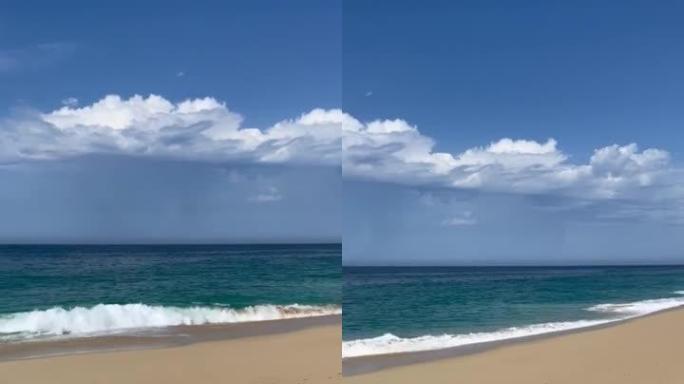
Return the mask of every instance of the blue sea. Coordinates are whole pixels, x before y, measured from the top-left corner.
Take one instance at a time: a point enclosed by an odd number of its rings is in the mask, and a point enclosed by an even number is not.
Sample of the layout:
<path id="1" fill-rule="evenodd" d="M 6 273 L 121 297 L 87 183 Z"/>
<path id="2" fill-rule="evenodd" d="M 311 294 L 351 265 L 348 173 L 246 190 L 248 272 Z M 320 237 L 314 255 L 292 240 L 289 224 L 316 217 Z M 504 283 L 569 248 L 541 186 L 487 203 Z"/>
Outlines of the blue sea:
<path id="1" fill-rule="evenodd" d="M 341 244 L 300 245 L 42 245 L 0 246 L 0 342 L 12 342 L 45 338 L 108 334 L 136 330 L 182 325 L 219 324 L 318 316 L 340 313 L 341 293 Z"/>
<path id="2" fill-rule="evenodd" d="M 344 267 L 343 330 L 343 357 L 353 357 L 382 354 L 435 350 L 577 329 L 610 323 L 684 305 L 684 266 L 654 266 L 644 267 L 631 266 L 627 267 L 381 267 Z"/>

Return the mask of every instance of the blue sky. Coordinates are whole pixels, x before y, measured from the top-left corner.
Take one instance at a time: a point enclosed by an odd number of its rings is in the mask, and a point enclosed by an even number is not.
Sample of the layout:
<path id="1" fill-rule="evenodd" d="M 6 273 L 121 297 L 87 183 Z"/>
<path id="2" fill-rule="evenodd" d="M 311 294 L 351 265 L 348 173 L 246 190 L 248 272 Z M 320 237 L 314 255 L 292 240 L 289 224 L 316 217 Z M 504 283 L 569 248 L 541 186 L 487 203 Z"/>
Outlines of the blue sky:
<path id="1" fill-rule="evenodd" d="M 352 118 L 345 129 L 343 234 L 345 264 L 467 264 L 603 264 L 684 262 L 682 232 L 684 228 L 683 126 L 684 122 L 684 27 L 681 22 L 684 6 L 680 1 L 649 2 L 473 1 L 389 2 L 349 0 L 343 4 L 343 108 Z"/>
<path id="2" fill-rule="evenodd" d="M 291 2 L 269 0 L 205 1 L 190 4 L 179 1 L 125 1 L 109 2 L 73 1 L 55 2 L 11 0 L 3 3 L 0 19 L 0 108 L 4 113 L 9 107 L 26 105 L 43 110 L 55 109 L 64 98 L 75 97 L 83 104 L 90 104 L 106 94 L 133 95 L 155 93 L 172 100 L 210 96 L 226 102 L 231 108 L 243 114 L 248 125 L 264 126 L 315 108 L 340 107 L 341 67 L 341 7 L 339 1 L 298 0 Z M 2 65 L 3 58 L 20 61 L 9 68 Z"/>
<path id="3" fill-rule="evenodd" d="M 3 2 L 0 13 L 0 210 L 0 242 L 258 242 L 339 241 L 341 189 L 339 119 L 341 100 L 341 6 L 339 1 L 256 1 L 211 1 L 196 3 L 165 1 L 118 1 L 114 3 L 13 1 Z"/>
<path id="4" fill-rule="evenodd" d="M 683 5 L 665 1 L 656 8 L 645 2 L 454 2 L 304 1 L 262 1 L 205 2 L 191 7 L 179 2 L 118 3 L 94 6 L 88 2 L 59 3 L 6 2 L 0 15 L 0 173 L 0 209 L 13 213 L 0 218 L 1 241 L 189 242 L 315 240 L 345 239 L 344 263 L 359 264 L 559 264 L 681 261 L 684 196 L 682 152 L 684 29 L 678 19 Z M 341 191 L 340 161 L 346 181 Z"/>
<path id="5" fill-rule="evenodd" d="M 554 137 L 570 155 L 587 158 L 593 149 L 611 142 L 626 143 L 634 141 L 645 147 L 665 147 L 684 140 L 682 99 L 684 95 L 684 30 L 681 21 L 684 4 L 678 1 L 662 1 L 657 6 L 647 1 L 448 1 L 434 0 L 426 2 L 398 1 L 391 2 L 350 0 L 344 2 L 344 76 L 343 93 L 344 109 L 361 120 L 401 117 L 416 125 L 425 133 L 437 139 L 437 148 L 451 153 L 509 136 L 540 140 Z M 681 161 L 682 147 L 668 149 Z"/>

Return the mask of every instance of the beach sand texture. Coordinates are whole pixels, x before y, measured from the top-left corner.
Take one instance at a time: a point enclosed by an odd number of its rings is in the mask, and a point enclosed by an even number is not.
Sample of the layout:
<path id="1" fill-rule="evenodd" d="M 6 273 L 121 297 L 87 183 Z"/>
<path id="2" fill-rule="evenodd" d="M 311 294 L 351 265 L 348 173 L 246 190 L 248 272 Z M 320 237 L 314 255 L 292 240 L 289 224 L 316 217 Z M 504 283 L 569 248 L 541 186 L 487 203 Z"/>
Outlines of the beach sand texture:
<path id="1" fill-rule="evenodd" d="M 619 324 L 614 326 L 508 345 L 475 354 L 392 368 L 361 375 L 345 377 L 344 384 L 407 383 L 452 384 L 456 383 L 479 384 L 677 384 L 684 383 L 684 310 L 673 310 Z"/>
<path id="2" fill-rule="evenodd" d="M 96 353 L 26 360 L 0 362 L 0 382 L 16 384 L 66 384 L 153 383 L 176 384 L 201 383 L 260 384 L 339 383 L 341 379 L 340 350 L 341 331 L 339 324 L 308 328 L 292 332 L 199 343 L 185 346 L 159 349 Z"/>

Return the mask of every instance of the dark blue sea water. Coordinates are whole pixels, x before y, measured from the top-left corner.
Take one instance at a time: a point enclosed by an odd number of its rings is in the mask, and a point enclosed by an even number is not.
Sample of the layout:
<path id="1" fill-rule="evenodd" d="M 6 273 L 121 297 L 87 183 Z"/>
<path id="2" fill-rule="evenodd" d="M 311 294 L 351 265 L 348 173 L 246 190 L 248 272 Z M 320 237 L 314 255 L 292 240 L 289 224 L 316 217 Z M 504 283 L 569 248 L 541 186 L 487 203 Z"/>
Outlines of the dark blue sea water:
<path id="1" fill-rule="evenodd" d="M 302 245 L 113 245 L 0 246 L 0 339 L 11 340 L 43 336 L 115 331 L 123 329 L 189 324 L 219 323 L 301 317 L 339 312 L 341 297 L 341 244 Z"/>
<path id="2" fill-rule="evenodd" d="M 613 320 L 642 315 L 684 304 L 684 277 L 684 267 L 678 266 L 647 267 L 482 267 L 430 267 L 420 268 L 344 267 L 343 332 L 345 356 L 350 356 L 437 349 L 590 326 Z"/>

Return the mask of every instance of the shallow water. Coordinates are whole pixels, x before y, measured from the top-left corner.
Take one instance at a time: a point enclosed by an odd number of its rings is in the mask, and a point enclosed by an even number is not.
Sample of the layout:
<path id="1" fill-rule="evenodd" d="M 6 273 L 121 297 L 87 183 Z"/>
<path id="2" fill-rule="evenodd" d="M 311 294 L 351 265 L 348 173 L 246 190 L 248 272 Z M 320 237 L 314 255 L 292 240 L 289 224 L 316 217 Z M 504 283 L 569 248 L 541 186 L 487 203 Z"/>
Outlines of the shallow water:
<path id="1" fill-rule="evenodd" d="M 88 245 L 82 246 L 0 246 L 0 339 L 12 340 L 59 335 L 76 335 L 84 333 L 104 333 L 138 328 L 241 322 L 324 315 L 338 313 L 341 300 L 341 244 L 300 245 L 161 245 L 115 246 Z"/>
<path id="2" fill-rule="evenodd" d="M 581 328 L 646 314 L 684 304 L 684 297 L 680 292 L 684 287 L 684 267 L 674 266 L 651 267 L 432 267 L 426 268 L 344 267 L 343 353 L 345 357 L 426 350 L 434 350 Z"/>

